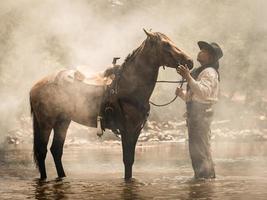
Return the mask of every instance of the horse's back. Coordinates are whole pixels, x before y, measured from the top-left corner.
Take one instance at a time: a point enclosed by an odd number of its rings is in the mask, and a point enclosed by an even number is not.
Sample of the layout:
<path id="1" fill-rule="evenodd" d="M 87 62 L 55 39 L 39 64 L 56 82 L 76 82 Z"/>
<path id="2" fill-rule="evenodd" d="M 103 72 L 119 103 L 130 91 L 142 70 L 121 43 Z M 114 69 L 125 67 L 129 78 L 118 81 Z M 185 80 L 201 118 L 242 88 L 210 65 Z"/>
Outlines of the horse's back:
<path id="1" fill-rule="evenodd" d="M 30 92 L 30 96 L 31 104 L 36 111 L 41 115 L 51 117 L 62 115 L 67 117 L 76 122 L 89 126 L 96 126 L 96 119 L 99 111 L 102 98 L 105 88 L 103 84 L 98 85 L 90 84 L 84 81 L 85 77 L 79 72 L 75 70 L 63 70 L 47 76 L 38 81 L 32 88 Z"/>
<path id="2" fill-rule="evenodd" d="M 60 73 L 65 70 L 59 70 L 61 71 L 57 71 L 46 76 L 42 78 L 36 82 L 35 82 L 30 91 L 30 96 L 35 92 L 36 92 L 43 88 L 49 86 L 47 85 L 55 83 L 56 78 L 58 75 Z"/>

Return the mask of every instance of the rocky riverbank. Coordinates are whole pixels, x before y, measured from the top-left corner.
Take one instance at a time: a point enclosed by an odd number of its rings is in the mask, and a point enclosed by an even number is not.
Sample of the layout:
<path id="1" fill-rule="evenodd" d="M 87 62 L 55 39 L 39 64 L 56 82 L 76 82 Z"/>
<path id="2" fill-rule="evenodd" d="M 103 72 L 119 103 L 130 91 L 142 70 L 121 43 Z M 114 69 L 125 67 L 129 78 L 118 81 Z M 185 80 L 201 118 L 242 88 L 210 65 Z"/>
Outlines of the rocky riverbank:
<path id="1" fill-rule="evenodd" d="M 254 116 L 249 119 L 247 118 L 237 120 L 215 120 L 212 124 L 212 135 L 211 133 L 212 140 L 219 141 L 263 141 L 267 140 L 267 120 L 265 116 Z M 148 121 L 143 130 L 139 138 L 139 142 L 185 142 L 188 138 L 185 120 L 170 120 L 168 121 L 163 121 L 159 122 L 155 121 Z M 74 123 L 72 123 L 68 131 L 68 134 L 66 140 L 66 145 L 81 145 L 96 142 L 114 143 L 113 144 L 119 143 L 120 137 L 115 136 L 112 132 L 106 131 L 101 139 L 96 136 L 96 129 L 90 128 Z M 32 143 L 32 126 L 31 117 L 23 116 L 18 121 L 14 129 L 8 131 L 4 141 L 7 144 L 17 145 L 23 143 Z"/>

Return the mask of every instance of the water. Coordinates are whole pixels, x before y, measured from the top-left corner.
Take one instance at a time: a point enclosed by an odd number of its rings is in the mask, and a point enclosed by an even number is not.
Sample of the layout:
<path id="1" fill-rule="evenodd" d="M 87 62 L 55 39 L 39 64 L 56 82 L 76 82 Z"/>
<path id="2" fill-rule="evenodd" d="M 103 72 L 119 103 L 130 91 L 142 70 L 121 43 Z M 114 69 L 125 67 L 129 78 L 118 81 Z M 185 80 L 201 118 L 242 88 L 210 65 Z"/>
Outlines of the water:
<path id="1" fill-rule="evenodd" d="M 191 178 L 193 173 L 188 153 L 187 143 L 159 143 L 139 145 L 136 150 L 136 159 L 134 167 L 134 179 L 126 183 L 123 178 L 123 168 L 121 150 L 120 145 L 109 145 L 105 143 L 95 145 L 67 146 L 64 150 L 63 164 L 68 177 L 61 179 L 56 179 L 56 173 L 50 152 L 47 158 L 47 166 L 48 178 L 45 182 L 37 180 L 38 174 L 33 165 L 32 160 L 31 148 L 28 146 L 8 146 L 0 151 L 0 199 L 267 199 L 267 142 L 234 143 L 228 142 L 218 142 L 212 144 L 214 161 L 216 165 L 217 179 L 208 181 L 195 181 Z"/>

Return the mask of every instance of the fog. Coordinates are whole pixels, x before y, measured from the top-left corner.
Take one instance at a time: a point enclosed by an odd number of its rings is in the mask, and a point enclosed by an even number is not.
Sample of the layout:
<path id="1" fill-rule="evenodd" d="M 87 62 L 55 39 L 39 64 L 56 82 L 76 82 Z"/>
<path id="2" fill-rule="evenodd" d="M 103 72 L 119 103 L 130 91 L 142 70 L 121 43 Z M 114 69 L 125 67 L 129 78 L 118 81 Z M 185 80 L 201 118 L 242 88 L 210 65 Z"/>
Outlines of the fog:
<path id="1" fill-rule="evenodd" d="M 164 0 L 156 1 L 148 0 L 144 1 L 138 0 L 101 0 L 97 1 L 83 0 L 59 0 L 55 1 L 49 0 L 44 1 L 28 0 L 0 1 L 0 92 L 1 98 L 0 111 L 1 141 L 5 136 L 7 131 L 14 129 L 17 125 L 17 120 L 22 116 L 30 116 L 28 101 L 30 89 L 34 83 L 42 77 L 61 68 L 78 69 L 87 75 L 103 70 L 111 65 L 112 58 L 116 56 L 122 57 L 119 63 L 134 49 L 139 46 L 146 37 L 142 29 L 144 28 L 164 33 L 172 39 L 178 47 L 182 49 L 194 59 L 195 66 L 199 66 L 196 60 L 198 50 L 197 41 L 201 40 L 217 42 L 223 50 L 225 56 L 220 60 L 221 83 L 221 93 L 224 98 L 237 93 L 237 98 L 246 99 L 247 94 L 257 99 L 266 99 L 266 58 L 267 49 L 266 45 L 267 37 L 266 11 L 267 5 L 266 1 L 262 0 L 251 1 L 247 0 L 232 1 L 228 0 L 221 1 L 215 0 Z M 181 116 L 184 111 L 184 103 L 178 99 L 174 104 L 166 108 L 152 108 L 151 117 L 159 120 L 167 116 L 171 118 Z M 175 85 L 158 85 L 155 90 L 151 99 L 157 103 L 164 103 L 174 97 Z M 159 80 L 176 80 L 180 78 L 173 69 L 160 70 Z M 227 118 L 229 109 L 222 102 L 218 107 L 218 115 Z M 165 115 L 160 114 L 164 110 Z"/>
<path id="2" fill-rule="evenodd" d="M 151 199 L 266 199 L 267 170 L 267 81 L 266 77 L 267 49 L 267 1 L 258 0 L 110 0 L 1 0 L 0 4 L 0 179 L 0 199 L 89 199 Z M 212 155 L 216 170 L 216 181 L 193 182 L 191 178 L 193 174 L 189 152 L 187 128 L 183 115 L 185 111 L 185 103 L 179 98 L 167 107 L 151 107 L 149 119 L 140 136 L 135 151 L 135 162 L 133 170 L 134 181 L 127 182 L 122 179 L 124 170 L 120 138 L 107 132 L 99 139 L 95 133 L 97 129 L 90 129 L 77 123 L 71 123 L 64 146 L 63 164 L 68 178 L 56 179 L 56 171 L 53 158 L 49 151 L 52 141 L 50 137 L 46 162 L 48 180 L 42 181 L 35 179 L 39 174 L 34 166 L 32 149 L 33 139 L 29 100 L 29 93 L 33 85 L 43 77 L 62 69 L 77 69 L 88 76 L 111 67 L 113 57 L 121 57 L 117 64 L 123 63 L 125 57 L 140 45 L 147 38 L 142 28 L 165 34 L 182 50 L 193 58 L 195 67 L 200 66 L 196 59 L 199 49 L 196 43 L 201 40 L 218 43 L 225 54 L 220 61 L 220 98 L 215 107 L 215 114 L 211 129 L 211 143 Z M 160 105 L 173 99 L 177 84 L 168 84 L 158 83 L 150 100 Z M 180 76 L 172 68 L 160 69 L 158 80 L 181 80 Z M 63 103 L 59 105 L 66 106 L 69 100 L 66 94 Z"/>

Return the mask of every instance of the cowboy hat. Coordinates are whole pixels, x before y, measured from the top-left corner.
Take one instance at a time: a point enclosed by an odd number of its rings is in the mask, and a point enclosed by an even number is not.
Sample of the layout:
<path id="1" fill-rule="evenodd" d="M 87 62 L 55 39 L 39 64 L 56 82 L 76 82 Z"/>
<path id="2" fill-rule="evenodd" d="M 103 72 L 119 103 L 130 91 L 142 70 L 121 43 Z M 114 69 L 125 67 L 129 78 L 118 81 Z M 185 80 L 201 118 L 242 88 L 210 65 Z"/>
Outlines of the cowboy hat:
<path id="1" fill-rule="evenodd" d="M 214 42 L 210 43 L 204 41 L 200 41 L 199 40 L 198 45 L 200 49 L 205 49 L 209 51 L 214 55 L 216 60 L 219 60 L 223 55 L 223 54 L 222 50 L 218 44 Z"/>

